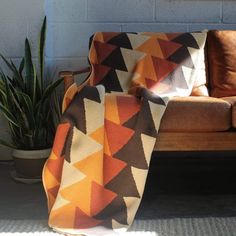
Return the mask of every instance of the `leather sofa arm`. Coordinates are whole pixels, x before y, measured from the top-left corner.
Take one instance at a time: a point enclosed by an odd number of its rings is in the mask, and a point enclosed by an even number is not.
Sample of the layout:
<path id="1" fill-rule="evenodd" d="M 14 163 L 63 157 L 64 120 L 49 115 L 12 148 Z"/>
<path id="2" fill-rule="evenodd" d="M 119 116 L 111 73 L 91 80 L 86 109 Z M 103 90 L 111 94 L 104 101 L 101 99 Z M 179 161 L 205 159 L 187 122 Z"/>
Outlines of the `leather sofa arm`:
<path id="1" fill-rule="evenodd" d="M 230 97 L 222 97 L 221 99 L 225 100 L 226 101 L 231 104 L 232 108 L 232 125 L 235 129 L 236 127 L 236 96 L 232 96 Z"/>
<path id="2" fill-rule="evenodd" d="M 89 67 L 87 67 L 80 70 L 76 71 L 61 71 L 59 72 L 59 76 L 64 79 L 64 92 L 66 92 L 69 87 L 75 82 L 75 76 L 81 74 L 91 72 L 91 68 Z"/>

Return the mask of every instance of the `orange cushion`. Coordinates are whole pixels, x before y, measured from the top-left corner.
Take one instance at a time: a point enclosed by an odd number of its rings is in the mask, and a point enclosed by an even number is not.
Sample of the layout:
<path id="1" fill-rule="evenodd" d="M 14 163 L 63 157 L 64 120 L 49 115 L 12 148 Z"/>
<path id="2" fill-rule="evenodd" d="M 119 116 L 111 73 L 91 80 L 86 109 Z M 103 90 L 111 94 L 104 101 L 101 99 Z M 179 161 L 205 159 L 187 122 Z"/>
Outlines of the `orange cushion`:
<path id="1" fill-rule="evenodd" d="M 215 31 L 209 31 L 207 40 L 208 52 L 208 60 L 209 74 L 211 85 L 211 96 L 215 97 L 219 97 L 236 96 L 236 31 L 227 31 L 217 30 Z"/>

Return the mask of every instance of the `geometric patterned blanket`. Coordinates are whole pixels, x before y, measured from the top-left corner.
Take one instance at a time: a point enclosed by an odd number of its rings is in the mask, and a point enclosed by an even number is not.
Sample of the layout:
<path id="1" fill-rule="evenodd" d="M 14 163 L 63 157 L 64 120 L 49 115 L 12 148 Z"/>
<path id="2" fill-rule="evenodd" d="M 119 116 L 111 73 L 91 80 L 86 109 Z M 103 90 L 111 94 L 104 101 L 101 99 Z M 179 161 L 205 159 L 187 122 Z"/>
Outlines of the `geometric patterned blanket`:
<path id="1" fill-rule="evenodd" d="M 154 147 L 161 119 L 171 96 L 189 96 L 196 81 L 196 75 L 201 76 L 203 51 L 207 33 L 164 34 L 152 33 L 96 33 L 91 40 L 89 56 L 92 72 L 86 81 L 79 86 L 73 84 L 66 92 L 63 103 L 63 117 L 58 127 L 51 154 L 44 167 L 43 176 L 43 182 L 48 201 L 49 215 L 49 226 L 55 230 L 66 234 L 103 235 L 123 232 L 131 225 L 141 201 L 148 172 L 151 155 Z"/>

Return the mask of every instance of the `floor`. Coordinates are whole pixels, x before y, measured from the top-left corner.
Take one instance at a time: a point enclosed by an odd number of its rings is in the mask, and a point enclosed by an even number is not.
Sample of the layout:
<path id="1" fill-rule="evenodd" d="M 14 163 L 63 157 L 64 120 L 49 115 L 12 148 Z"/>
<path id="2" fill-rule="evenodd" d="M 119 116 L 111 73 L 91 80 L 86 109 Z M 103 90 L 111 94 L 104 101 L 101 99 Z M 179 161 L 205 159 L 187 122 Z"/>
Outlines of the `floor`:
<path id="1" fill-rule="evenodd" d="M 136 219 L 141 220 L 145 219 L 156 220 L 162 220 L 180 218 L 229 217 L 236 217 L 236 189 L 235 185 L 236 179 L 236 162 L 234 159 L 235 153 L 205 153 L 203 152 L 194 154 L 190 153 L 154 153 L 152 159 L 151 166 L 145 190 L 143 200 L 137 214 Z M 14 182 L 9 175 L 12 168 L 12 163 L 0 163 L 0 221 L 9 220 L 42 220 L 46 222 L 47 216 L 46 198 L 41 184 L 27 185 Z"/>

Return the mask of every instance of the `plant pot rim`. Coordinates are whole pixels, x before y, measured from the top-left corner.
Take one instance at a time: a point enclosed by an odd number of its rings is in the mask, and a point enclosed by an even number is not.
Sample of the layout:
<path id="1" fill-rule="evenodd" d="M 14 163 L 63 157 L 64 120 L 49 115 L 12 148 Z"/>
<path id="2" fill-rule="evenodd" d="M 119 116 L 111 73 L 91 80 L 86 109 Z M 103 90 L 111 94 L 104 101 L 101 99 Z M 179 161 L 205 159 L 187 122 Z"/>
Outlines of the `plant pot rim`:
<path id="1" fill-rule="evenodd" d="M 50 148 L 46 148 L 48 149 L 34 150 L 25 150 L 17 149 L 13 149 L 12 154 L 12 156 L 16 158 L 29 159 L 38 159 L 45 158 L 49 157 L 50 154 L 52 149 Z"/>

